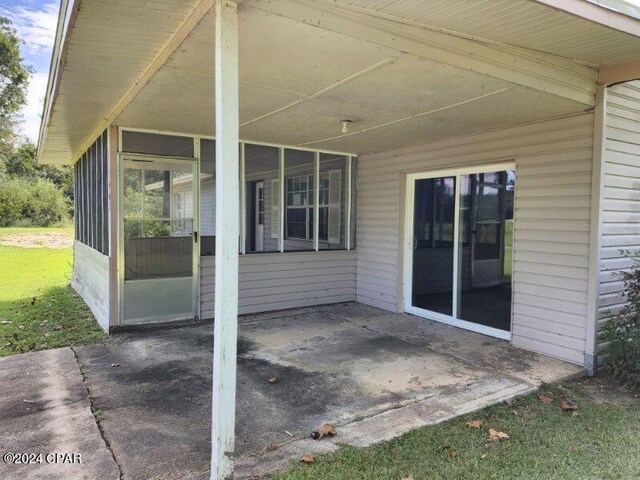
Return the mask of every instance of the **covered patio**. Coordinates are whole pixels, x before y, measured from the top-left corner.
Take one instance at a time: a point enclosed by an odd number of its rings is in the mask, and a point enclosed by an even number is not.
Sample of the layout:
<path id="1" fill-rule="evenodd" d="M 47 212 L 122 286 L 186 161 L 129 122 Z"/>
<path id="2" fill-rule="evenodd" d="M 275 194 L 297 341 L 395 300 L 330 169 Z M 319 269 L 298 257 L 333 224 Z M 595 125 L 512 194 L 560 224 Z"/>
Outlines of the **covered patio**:
<path id="1" fill-rule="evenodd" d="M 241 320 L 239 377 L 275 372 L 283 382 L 259 387 L 276 392 L 293 379 L 292 392 L 301 385 L 324 400 L 319 403 L 304 401 L 304 391 L 281 398 L 300 418 L 292 427 L 302 432 L 327 415 L 350 431 L 354 408 L 372 417 L 392 406 L 448 399 L 435 409 L 443 416 L 520 392 L 582 368 L 594 373 L 597 363 L 602 274 L 600 256 L 613 259 L 638 231 L 633 186 L 637 160 L 636 132 L 640 85 L 612 89 L 624 108 L 608 103 L 607 86 L 639 78 L 640 21 L 585 0 L 398 1 L 302 0 L 117 0 L 64 0 L 62 7 L 39 145 L 39 160 L 49 163 L 75 163 L 76 233 L 73 283 L 106 331 L 216 319 L 213 326 L 176 331 L 188 346 L 213 340 L 212 479 L 233 476 L 238 315 L 312 306 L 317 310 Z M 605 201 L 608 121 L 618 130 L 612 163 L 622 165 L 623 181 L 614 183 L 614 207 Z M 168 347 L 178 372 L 209 358 L 210 351 Z M 127 346 L 149 341 L 163 351 L 162 332 L 106 348 L 104 355 L 127 355 Z M 207 375 L 183 388 L 199 402 L 208 394 Z M 272 426 L 250 425 L 280 440 L 288 418 L 276 416 Z M 127 386 L 125 369 L 101 371 L 95 371 Z M 242 433 L 238 451 L 258 448 Z M 418 424 L 433 413 L 427 408 L 408 423 Z M 452 329 L 444 324 L 488 335 L 491 339 Z M 356 300 L 360 305 L 317 307 Z M 324 397 L 323 380 L 337 395 Z M 605 292 L 618 293 L 619 283 Z"/>
<path id="2" fill-rule="evenodd" d="M 404 314 L 395 314 L 354 302 L 243 316 L 239 320 L 235 479 L 266 474 L 308 454 L 331 451 L 343 443 L 362 447 L 399 436 L 410 429 L 438 422 L 532 391 L 542 383 L 558 382 L 583 372 L 578 366 L 512 347 L 506 342 Z M 85 374 L 94 409 L 101 411 L 100 427 L 125 478 L 209 478 L 212 330 L 210 324 L 176 329 L 119 334 L 106 344 L 76 348 L 79 363 Z M 338 429 L 336 438 L 313 441 L 308 433 L 326 422 L 333 422 Z"/>

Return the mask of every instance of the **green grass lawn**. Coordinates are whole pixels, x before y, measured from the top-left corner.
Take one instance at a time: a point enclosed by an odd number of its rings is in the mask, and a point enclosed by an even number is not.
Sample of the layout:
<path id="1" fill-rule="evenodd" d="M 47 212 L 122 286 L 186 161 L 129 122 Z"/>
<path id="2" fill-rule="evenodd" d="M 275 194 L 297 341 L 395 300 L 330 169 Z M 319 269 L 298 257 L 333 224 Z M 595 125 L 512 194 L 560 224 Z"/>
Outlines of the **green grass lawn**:
<path id="1" fill-rule="evenodd" d="M 502 404 L 434 426 L 417 429 L 391 442 L 361 450 L 345 446 L 335 453 L 317 457 L 312 465 L 301 463 L 274 477 L 279 480 L 344 479 L 399 480 L 410 478 L 417 480 L 454 479 L 570 479 L 640 479 L 640 399 L 600 379 L 586 379 L 567 384 L 563 387 L 548 387 L 542 391 L 554 400 L 552 405 L 543 404 L 536 394 L 514 401 L 510 405 Z M 507 433 L 511 438 L 494 442 L 487 441 L 489 428 Z M 579 405 L 576 412 L 564 412 L 558 404 L 567 397 Z M 482 428 L 470 428 L 465 423 L 470 420 L 483 420 Z"/>
<path id="2" fill-rule="evenodd" d="M 0 356 L 98 341 L 104 337 L 92 314 L 80 298 L 69 286 L 72 267 L 72 249 L 68 248 L 57 249 L 51 248 L 25 248 L 0 244 L 0 264 L 2 268 L 0 272 Z M 0 228 L 0 236 L 35 233 L 40 234 L 50 232 L 71 234 L 72 230 L 65 227 L 48 229 L 36 228 Z"/>

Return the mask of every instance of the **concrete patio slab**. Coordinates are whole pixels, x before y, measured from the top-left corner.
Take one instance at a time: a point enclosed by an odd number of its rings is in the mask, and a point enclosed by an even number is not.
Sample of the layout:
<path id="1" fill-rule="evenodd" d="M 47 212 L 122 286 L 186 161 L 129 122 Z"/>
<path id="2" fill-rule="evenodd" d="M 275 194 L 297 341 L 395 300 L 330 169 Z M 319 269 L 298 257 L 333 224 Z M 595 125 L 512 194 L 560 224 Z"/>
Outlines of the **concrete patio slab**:
<path id="1" fill-rule="evenodd" d="M 101 435 L 92 413 L 88 396 L 74 352 L 69 348 L 17 355 L 0 359 L 0 382 L 2 393 L 0 397 L 0 454 L 3 458 L 0 462 L 0 479 L 24 479 L 86 479 L 107 480 L 120 478 L 119 468 Z M 28 457 L 29 463 L 16 464 L 5 461 L 4 454 L 35 454 Z M 57 453 L 80 454 L 80 457 L 51 457 Z"/>
<path id="2" fill-rule="evenodd" d="M 555 382 L 584 373 L 581 367 L 513 348 L 508 343 L 408 315 L 391 313 L 353 303 L 244 316 L 239 319 L 236 478 L 259 476 L 281 467 L 305 454 L 332 451 L 341 443 L 365 446 L 395 437 L 413 428 L 438 422 L 533 390 L 544 382 Z M 77 348 L 78 359 L 86 372 L 86 381 L 95 405 L 102 413 L 101 427 L 125 478 L 208 478 L 210 435 L 212 328 L 211 324 L 173 329 L 114 335 L 107 344 Z M 308 433 L 326 421 L 337 425 L 338 435 L 333 439 L 312 441 Z M 268 379 L 275 377 L 279 380 L 273 385 Z"/>

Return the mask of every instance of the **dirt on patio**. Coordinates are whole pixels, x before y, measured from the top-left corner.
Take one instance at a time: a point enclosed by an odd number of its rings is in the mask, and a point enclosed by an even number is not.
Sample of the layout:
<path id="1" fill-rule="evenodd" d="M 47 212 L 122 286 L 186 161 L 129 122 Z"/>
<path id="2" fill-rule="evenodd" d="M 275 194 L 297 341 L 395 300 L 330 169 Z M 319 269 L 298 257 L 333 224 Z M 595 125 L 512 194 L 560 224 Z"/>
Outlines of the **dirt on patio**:
<path id="1" fill-rule="evenodd" d="M 52 248 L 61 249 L 73 247 L 73 235 L 69 233 L 55 232 L 47 232 L 45 233 L 25 233 L 4 235 L 0 237 L 0 245 L 28 248 Z"/>

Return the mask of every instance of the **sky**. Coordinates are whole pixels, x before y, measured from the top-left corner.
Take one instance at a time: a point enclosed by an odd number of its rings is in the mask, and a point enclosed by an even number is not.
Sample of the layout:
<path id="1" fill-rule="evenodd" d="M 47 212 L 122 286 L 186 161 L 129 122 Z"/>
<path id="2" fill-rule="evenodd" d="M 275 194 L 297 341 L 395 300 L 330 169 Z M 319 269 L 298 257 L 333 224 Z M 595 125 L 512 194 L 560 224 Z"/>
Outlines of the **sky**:
<path id="1" fill-rule="evenodd" d="M 26 64 L 33 69 L 27 96 L 27 104 L 23 110 L 20 125 L 21 133 L 35 143 L 37 140 L 49 69 L 59 7 L 59 0 L 0 0 L 0 15 L 8 17 L 13 23 L 19 35 L 26 43 L 22 47 L 22 54 Z M 640 0 L 626 0 L 633 5 L 640 6 Z"/>
<path id="2" fill-rule="evenodd" d="M 46 88 L 59 7 L 59 0 L 0 0 L 0 15 L 8 17 L 12 22 L 17 31 L 19 36 L 25 43 L 21 48 L 21 52 L 26 64 L 32 67 L 33 71 L 27 93 L 27 105 L 23 108 L 20 126 L 21 133 L 35 143 L 37 139 Z"/>

